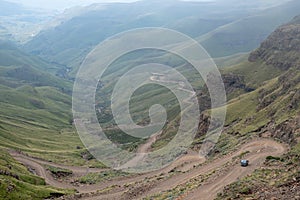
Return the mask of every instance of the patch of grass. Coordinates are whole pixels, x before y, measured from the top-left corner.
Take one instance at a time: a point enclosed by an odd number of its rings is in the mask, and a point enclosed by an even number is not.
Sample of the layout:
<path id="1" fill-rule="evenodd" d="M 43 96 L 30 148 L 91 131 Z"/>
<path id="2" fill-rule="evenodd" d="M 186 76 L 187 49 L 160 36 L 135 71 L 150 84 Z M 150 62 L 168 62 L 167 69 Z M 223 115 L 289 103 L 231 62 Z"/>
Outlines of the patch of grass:
<path id="1" fill-rule="evenodd" d="M 229 134 L 223 133 L 220 137 L 219 141 L 218 142 L 215 147 L 214 152 L 222 155 L 226 155 L 229 152 L 239 144 L 239 140 L 235 137 Z"/>
<path id="2" fill-rule="evenodd" d="M 111 170 L 112 171 L 107 171 L 99 173 L 90 173 L 87 175 L 82 177 L 78 180 L 80 183 L 87 184 L 96 184 L 105 181 L 111 180 L 115 178 L 121 177 L 125 177 L 130 175 L 131 174 L 127 173 L 121 171 Z"/>
<path id="3" fill-rule="evenodd" d="M 282 159 L 279 157 L 267 156 L 266 159 L 266 161 L 271 161 L 272 160 L 279 161 Z"/>
<path id="4" fill-rule="evenodd" d="M 46 166 L 46 169 L 50 171 L 53 175 L 60 177 L 64 177 L 72 175 L 73 173 L 71 170 L 65 169 L 60 168 L 51 166 Z"/>
<path id="5" fill-rule="evenodd" d="M 282 70 L 271 65 L 268 65 L 261 61 L 255 62 L 250 62 L 246 61 L 238 64 L 237 65 L 222 69 L 223 73 L 233 73 L 241 76 L 244 77 L 244 80 L 248 87 L 253 88 L 257 88 L 263 85 L 264 82 L 275 78 L 279 76 L 282 72 Z"/>
<path id="6" fill-rule="evenodd" d="M 231 125 L 229 132 L 236 134 L 244 135 L 248 133 L 255 132 L 269 123 L 271 118 L 276 121 L 277 125 L 287 120 L 292 118 L 298 114 L 299 106 L 289 110 L 289 106 L 291 103 L 292 96 L 298 89 L 298 85 L 291 85 L 289 89 L 284 89 L 281 85 L 280 78 L 275 78 L 271 80 L 264 83 L 265 84 L 254 91 L 240 96 L 228 102 L 227 108 L 226 125 Z M 294 71 L 286 73 L 292 73 L 296 76 L 300 72 Z M 262 96 L 262 91 L 266 91 Z"/>
<path id="7" fill-rule="evenodd" d="M 246 151 L 244 152 L 243 152 L 238 156 L 239 158 L 240 159 L 244 157 L 246 155 L 250 153 L 250 151 Z"/>

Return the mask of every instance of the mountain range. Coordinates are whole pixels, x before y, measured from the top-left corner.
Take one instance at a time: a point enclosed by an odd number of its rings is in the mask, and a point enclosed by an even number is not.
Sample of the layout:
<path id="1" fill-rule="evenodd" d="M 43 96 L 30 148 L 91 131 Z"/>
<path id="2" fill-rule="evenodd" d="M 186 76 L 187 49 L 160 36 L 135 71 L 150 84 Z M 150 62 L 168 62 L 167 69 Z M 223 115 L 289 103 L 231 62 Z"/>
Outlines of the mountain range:
<path id="1" fill-rule="evenodd" d="M 1 24 L 0 61 L 0 199 L 108 199 L 113 197 L 119 199 L 157 199 L 176 198 L 188 199 L 200 188 L 220 179 L 225 184 L 227 178 L 231 181 L 217 191 L 216 199 L 297 199 L 300 195 L 300 144 L 300 18 L 299 14 L 300 2 L 296 0 L 286 1 L 231 1 L 203 2 L 161 1 L 153 0 L 131 3 L 97 4 L 86 7 L 68 10 L 47 26 L 43 26 L 38 33 L 21 42 L 12 37 L 9 29 Z M 83 145 L 75 129 L 72 114 L 72 90 L 73 82 L 79 67 L 85 57 L 98 43 L 117 33 L 134 28 L 149 27 L 154 26 L 169 28 L 185 33 L 203 45 L 215 60 L 221 72 L 228 99 L 225 125 L 221 138 L 209 155 L 205 163 L 195 160 L 191 152 L 199 151 L 210 123 L 210 100 L 208 92 L 201 79 L 197 79 L 191 67 L 180 58 L 158 51 L 133 52 L 115 62 L 106 73 L 96 96 L 96 109 L 101 110 L 98 114 L 98 121 L 104 126 L 107 137 L 124 149 L 137 152 L 146 147 L 151 150 L 160 149 L 171 141 L 178 126 L 180 109 L 174 94 L 162 87 L 150 85 L 135 92 L 130 103 L 133 121 L 140 125 L 147 125 L 149 121 L 149 106 L 159 102 L 167 109 L 168 123 L 149 146 L 146 139 L 138 139 L 125 134 L 115 126 L 110 106 L 110 96 L 117 79 L 136 63 L 159 62 L 172 65 L 189 79 L 201 104 L 201 115 L 197 134 L 191 147 L 182 161 L 175 162 L 176 166 L 148 174 L 131 174 L 107 168 L 93 157 Z M 266 152 L 259 160 L 249 168 L 254 170 L 236 179 L 229 177 L 225 174 L 239 173 L 242 169 L 232 172 L 240 159 Z M 7 8 L 0 18 L 6 22 L 12 16 L 19 19 L 20 15 L 33 15 L 43 21 L 39 16 L 16 4 L 0 1 L 0 7 Z M 245 151 L 241 145 L 270 140 L 275 141 L 278 149 L 282 148 L 284 153 L 274 156 L 269 146 L 256 150 Z M 211 169 L 200 174 L 201 167 Z M 242 151 L 236 157 L 228 157 Z M 217 165 L 218 160 L 224 161 L 221 165 Z"/>

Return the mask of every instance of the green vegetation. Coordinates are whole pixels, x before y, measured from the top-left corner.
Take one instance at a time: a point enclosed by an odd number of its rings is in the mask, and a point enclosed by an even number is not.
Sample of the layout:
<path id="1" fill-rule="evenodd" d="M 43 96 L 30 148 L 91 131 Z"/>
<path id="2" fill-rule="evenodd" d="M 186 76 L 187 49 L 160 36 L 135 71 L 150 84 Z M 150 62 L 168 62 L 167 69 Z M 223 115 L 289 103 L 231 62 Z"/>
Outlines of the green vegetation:
<path id="1" fill-rule="evenodd" d="M 271 65 L 268 65 L 261 61 L 255 62 L 250 62 L 246 61 L 233 66 L 222 69 L 222 72 L 226 74 L 227 73 L 233 73 L 242 76 L 244 79 L 245 83 L 247 83 L 247 86 L 251 88 L 257 88 L 263 85 L 264 82 L 272 79 L 278 77 L 281 73 L 282 75 L 282 70 Z"/>
<path id="2" fill-rule="evenodd" d="M 111 171 L 107 171 L 99 173 L 89 173 L 89 174 L 82 177 L 78 180 L 80 183 L 87 184 L 96 184 L 104 181 L 108 181 L 113 179 L 115 178 L 119 178 L 129 176 L 130 174 L 120 171 L 112 170 Z"/>
<path id="3" fill-rule="evenodd" d="M 54 88 L 46 87 L 39 88 L 28 86 L 22 89 L 0 88 L 1 97 L 0 98 L 0 129 L 1 145 L 10 148 L 22 150 L 28 153 L 48 160 L 57 161 L 59 160 L 64 163 L 83 164 L 84 160 L 80 158 L 80 151 L 76 147 L 82 145 L 70 122 L 72 121 L 71 114 L 69 110 L 71 105 L 69 96 L 62 93 Z M 46 97 L 51 94 L 57 94 L 50 99 Z"/>
<path id="4" fill-rule="evenodd" d="M 5 149 L 0 149 L 0 199 L 11 199 L 22 200 L 31 199 L 35 200 L 48 198 L 53 197 L 58 197 L 66 194 L 70 194 L 75 191 L 61 190 L 63 189 L 56 189 L 46 185 L 44 180 L 32 174 L 22 165 L 17 162 L 7 153 Z"/>
<path id="5" fill-rule="evenodd" d="M 117 127 L 113 118 L 111 108 L 111 98 L 113 90 L 120 76 L 121 76 L 137 65 L 148 63 L 162 63 L 174 67 L 184 75 L 189 80 L 191 84 L 196 90 L 201 88 L 203 84 L 199 74 L 187 63 L 181 58 L 175 55 L 158 50 L 143 50 L 129 53 L 123 56 L 110 65 L 104 74 L 99 85 L 96 97 L 97 107 L 101 110 L 97 113 L 99 121 L 103 127 L 106 127 L 105 132 L 110 139 L 126 148 L 128 147 L 128 143 L 132 143 L 128 148 L 133 149 L 136 144 L 140 144 L 144 141 L 127 135 Z M 157 143 L 161 143 L 153 148 L 160 148 L 172 139 L 177 130 L 180 110 L 179 103 L 173 92 L 169 89 L 154 83 L 145 85 L 136 90 L 132 95 L 129 104 L 130 113 L 132 118 L 135 123 L 144 126 L 148 125 L 150 121 L 149 114 L 149 110 L 153 105 L 158 104 L 162 105 L 166 109 L 168 122 L 164 128 L 163 135 Z M 126 100 L 121 97 L 118 102 L 120 105 L 127 104 Z M 167 72 L 165 81 L 174 82 L 179 80 L 172 80 L 172 77 L 168 79 Z M 187 92 L 187 99 L 189 94 Z"/>
<path id="6" fill-rule="evenodd" d="M 31 156 L 43 159 L 48 161 L 70 165 L 75 165 L 104 166 L 95 160 L 85 160 L 82 155 L 85 150 L 73 126 L 73 121 L 71 111 L 71 98 L 70 93 L 72 84 L 66 80 L 54 75 L 56 71 L 55 65 L 51 65 L 34 56 L 30 56 L 17 49 L 16 47 L 9 43 L 1 43 L 0 52 L 0 145 L 0 199 L 43 199 L 51 197 L 56 197 L 75 192 L 52 188 L 45 185 L 45 181 L 42 179 L 29 173 L 27 169 L 12 158 L 6 151 L 8 149 L 14 149 L 19 150 Z M 49 167 L 49 171 L 56 175 L 69 175 L 71 172 L 61 169 Z"/>
<path id="7" fill-rule="evenodd" d="M 295 93 L 299 88 L 299 84 L 295 83 L 296 84 L 290 84 L 288 89 L 283 87 L 284 83 L 282 82 L 293 82 L 293 80 L 298 80 L 299 71 L 292 70 L 287 72 L 279 78 L 276 78 L 266 82 L 263 85 L 253 92 L 242 95 L 232 100 L 228 104 L 228 110 L 227 114 L 226 125 L 233 124 L 230 129 L 232 133 L 239 133 L 243 135 L 248 133 L 255 132 L 261 128 L 269 123 L 271 119 L 276 121 L 277 125 L 281 123 L 296 116 L 298 108 L 296 105 L 294 107 L 290 108 L 291 103 L 293 102 L 293 98 L 296 98 Z M 292 75 L 294 77 L 289 80 L 287 80 L 283 77 Z M 288 112 L 284 111 L 288 108 Z"/>
<path id="8" fill-rule="evenodd" d="M 48 63 L 34 56 L 28 55 L 9 42 L 1 42 L 0 49 L 0 130 L 1 147 L 17 149 L 27 153 L 32 156 L 42 158 L 46 160 L 73 165 L 99 165 L 94 160 L 88 161 L 82 158 L 82 154 L 85 150 L 73 126 L 73 121 L 71 111 L 71 98 L 70 93 L 72 85 L 69 81 L 54 75 L 58 66 Z"/>
<path id="9" fill-rule="evenodd" d="M 259 46 L 261 42 L 279 26 L 286 23 L 290 20 L 295 16 L 299 14 L 298 8 L 300 5 L 300 1 L 291 1 L 283 5 L 277 7 L 273 7 L 259 12 L 254 15 L 243 18 L 234 22 L 218 28 L 196 39 L 204 46 L 204 48 L 208 51 L 212 57 L 220 57 L 232 55 L 238 53 L 251 51 Z"/>
<path id="10" fill-rule="evenodd" d="M 240 54 L 236 54 L 228 56 L 215 58 L 213 59 L 217 66 L 221 69 L 234 66 L 238 64 L 246 62 L 248 58 L 249 54 L 250 53 L 238 53 Z"/>
<path id="11" fill-rule="evenodd" d="M 71 170 L 65 169 L 60 168 L 51 166 L 46 166 L 47 170 L 48 170 L 54 175 L 58 177 L 64 177 L 72 175 L 73 173 Z"/>
<path id="12" fill-rule="evenodd" d="M 262 129 L 267 129 L 270 124 L 275 127 L 295 118 L 299 115 L 300 89 L 300 74 L 298 66 L 298 49 L 276 56 L 276 51 L 267 52 L 270 57 L 267 61 L 260 57 L 254 62 L 248 62 L 245 55 L 231 57 L 234 53 L 247 52 L 255 48 L 279 24 L 286 21 L 298 12 L 299 1 L 292 1 L 280 7 L 275 7 L 253 13 L 253 6 L 248 6 L 241 12 L 231 8 L 225 12 L 224 6 L 217 9 L 219 19 L 209 16 L 203 17 L 201 11 L 210 8 L 210 4 L 185 3 L 177 2 L 173 4 L 157 2 L 149 4 L 144 1 L 129 5 L 139 9 L 130 8 L 133 12 L 128 12 L 128 4 L 120 4 L 116 10 L 114 6 L 109 6 L 100 12 L 89 10 L 71 18 L 55 28 L 44 31 L 23 47 L 31 52 L 41 56 L 48 61 L 23 52 L 10 42 L 0 42 L 0 148 L 0 199 L 43 199 L 75 192 L 57 189 L 45 185 L 45 181 L 29 172 L 25 167 L 14 160 L 5 150 L 10 149 L 17 149 L 29 155 L 49 161 L 69 165 L 86 165 L 96 167 L 105 167 L 97 161 L 84 148 L 74 128 L 71 110 L 71 92 L 72 84 L 68 77 L 74 77 L 82 60 L 93 47 L 106 38 L 116 33 L 132 28 L 151 26 L 173 27 L 195 37 L 205 34 L 198 39 L 214 57 L 223 57 L 216 60 L 217 64 L 222 67 L 222 74 L 234 74 L 242 78 L 245 85 L 255 91 L 250 92 L 239 89 L 229 94 L 229 99 L 225 133 L 221 137 L 212 155 L 230 153 L 240 142 L 248 140 L 252 135 L 260 134 Z M 138 64 L 159 63 L 172 66 L 186 77 L 197 92 L 203 89 L 203 81 L 191 66 L 180 57 L 161 51 L 145 50 L 130 53 L 116 60 L 107 70 L 101 80 L 96 98 L 96 106 L 98 118 L 109 139 L 126 149 L 134 152 L 144 140 L 127 135 L 116 126 L 111 109 L 111 95 L 119 78 Z M 229 186 L 224 193 L 219 195 L 219 199 L 230 198 L 251 197 L 255 198 L 254 193 L 259 187 L 276 188 L 292 182 L 295 177 L 299 177 L 299 157 L 300 147 L 297 143 L 288 154 L 280 158 L 269 156 L 265 160 L 267 168 L 257 170 L 253 174 Z M 134 122 L 142 126 L 149 124 L 149 110 L 151 106 L 158 103 L 166 108 L 168 118 L 161 136 L 151 147 L 156 150 L 163 147 L 171 140 L 177 132 L 180 119 L 180 107 L 175 95 L 168 88 L 149 83 L 135 91 L 130 102 L 130 111 Z M 178 197 L 182 194 L 201 185 L 202 181 L 215 173 L 215 171 L 207 175 L 200 176 L 183 185 L 153 197 L 164 199 Z M 91 173 L 78 179 L 79 183 L 94 184 L 122 177 L 130 176 L 130 174 L 113 170 L 100 173 Z M 65 169 L 47 166 L 48 170 L 56 176 L 70 176 L 72 172 Z M 295 63 L 279 62 L 279 66 L 287 64 L 289 69 L 279 68 L 273 61 L 275 57 L 280 60 L 291 60 Z M 194 143 L 195 149 L 201 144 L 203 137 L 199 137 Z M 286 141 L 291 138 L 275 135 L 280 139 Z M 178 80 L 169 80 L 164 74 L 165 81 L 178 82 Z M 243 158 L 248 152 L 243 152 L 238 158 Z M 1 32 L 6 28 L 0 26 Z M 157 180 L 165 178 L 160 175 Z M 124 13 L 121 19 L 119 13 Z M 229 12 L 232 17 L 226 17 Z M 290 144 L 296 144 L 294 139 Z M 191 19 L 191 15 L 198 16 Z M 151 14 L 143 16 L 146 12 Z"/>
<path id="13" fill-rule="evenodd" d="M 59 83 L 56 83 L 61 85 L 56 85 L 61 87 L 65 85 L 66 83 L 58 78 L 54 76 L 50 76 L 50 74 L 42 73 L 43 72 L 49 72 L 53 75 L 58 74 L 62 76 L 64 75 L 64 70 L 68 70 L 63 66 L 57 65 L 54 63 L 49 63 L 36 56 L 28 54 L 19 49 L 14 43 L 8 41 L 4 41 L 0 40 L 0 60 L 1 72 L 3 69 L 3 67 L 10 67 L 5 70 L 12 70 L 14 66 L 15 67 L 19 67 L 26 66 L 27 71 L 28 70 L 32 70 L 27 73 L 33 72 L 42 74 L 46 80 L 41 79 L 39 81 L 33 79 L 27 81 L 37 81 L 36 83 L 39 84 L 43 84 L 43 81 L 46 81 L 50 79 L 53 83 L 58 82 Z M 18 76 L 16 75 L 22 76 L 22 72 L 18 74 L 13 74 L 11 75 Z M 31 78 L 24 75 L 23 76 L 22 78 Z M 52 83 L 47 81 L 48 85 Z M 9 76 L 9 73 L 5 74 Z"/>
<path id="14" fill-rule="evenodd" d="M 278 157 L 268 156 L 267 158 L 266 156 L 266 161 L 270 161 L 273 160 L 278 161 L 282 159 Z"/>
<path id="15" fill-rule="evenodd" d="M 258 88 L 253 92 L 245 94 L 230 101 L 228 108 L 228 118 L 226 123 L 231 126 L 229 130 L 232 134 L 241 139 L 241 138 L 262 133 L 269 133 L 269 136 L 276 138 L 291 145 L 292 149 L 288 153 L 281 157 L 267 156 L 265 162 L 265 166 L 257 170 L 252 174 L 226 187 L 223 192 L 219 194 L 217 199 L 258 199 L 263 198 L 268 199 L 274 197 L 281 199 L 292 199 L 297 192 L 299 180 L 300 164 L 299 123 L 299 101 L 300 97 L 299 92 L 300 87 L 299 58 L 299 51 L 289 46 L 291 44 L 282 45 L 282 41 L 288 37 L 299 38 L 299 32 L 294 30 L 299 26 L 299 17 L 294 19 L 292 23 L 283 26 L 273 33 L 261 47 L 252 54 L 254 62 L 237 66 L 223 70 L 245 75 L 246 84 L 250 84 Z M 257 77 L 260 81 L 254 82 L 253 69 L 261 74 Z M 282 31 L 290 35 L 281 36 Z M 247 70 L 246 65 L 254 67 Z M 275 50 L 280 49 L 277 57 Z M 281 74 L 276 77 L 277 72 Z M 266 81 L 270 78 L 274 79 Z M 263 64 L 268 63 L 269 65 Z"/>

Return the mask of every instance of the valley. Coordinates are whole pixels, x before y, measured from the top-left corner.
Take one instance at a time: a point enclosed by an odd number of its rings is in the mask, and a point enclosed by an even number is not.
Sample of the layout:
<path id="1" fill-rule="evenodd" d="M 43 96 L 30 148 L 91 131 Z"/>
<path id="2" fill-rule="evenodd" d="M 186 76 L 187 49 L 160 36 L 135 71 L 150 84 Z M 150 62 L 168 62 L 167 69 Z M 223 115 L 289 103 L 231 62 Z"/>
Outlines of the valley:
<path id="1" fill-rule="evenodd" d="M 115 200 L 215 199 L 300 199 L 300 25 L 299 0 L 248 1 L 242 2 L 236 0 L 207 2 L 200 2 L 169 0 L 165 1 L 147 0 L 128 3 L 103 3 L 71 8 L 63 12 L 35 10 L 19 4 L 0 0 L 0 6 L 6 9 L 0 15 L 0 199 L 23 200 L 28 199 L 39 200 L 43 199 L 72 200 L 78 199 L 95 200 L 104 199 Z M 121 150 L 132 155 L 131 159 L 121 167 L 108 168 L 102 160 L 98 160 L 93 148 L 88 150 L 75 125 L 73 89 L 80 67 L 86 62 L 86 56 L 100 43 L 120 32 L 143 27 L 160 27 L 173 29 L 188 35 L 208 52 L 220 70 L 227 96 L 227 104 L 211 109 L 212 99 L 206 82 L 218 79 L 209 73 L 205 80 L 188 61 L 176 54 L 159 49 L 140 49 L 123 55 L 109 65 L 98 82 L 94 97 L 95 123 L 91 118 L 92 124 L 99 124 L 104 133 L 104 137 Z M 184 112 L 175 93 L 163 84 L 168 84 L 182 92 L 185 105 L 193 105 L 193 97 L 198 101 L 200 114 L 193 143 L 180 152 L 171 152 L 180 156 L 169 165 L 153 171 L 141 173 L 130 173 L 125 170 L 144 162 L 149 153 L 164 151 L 164 147 L 175 141 Z M 112 107 L 122 107 L 127 99 L 122 99 L 118 105 L 111 99 L 121 78 L 137 66 L 144 65 L 151 67 L 154 62 L 165 65 L 180 73 L 192 87 L 192 92 L 183 81 L 175 78 L 170 71 L 149 74 L 149 83 L 134 91 L 128 102 L 129 113 L 135 126 L 117 123 Z M 210 125 L 217 126 L 220 122 L 211 120 L 211 112 L 217 112 L 226 107 L 226 118 L 219 141 L 210 140 Z M 159 131 L 147 125 L 162 126 L 158 123 L 151 124 L 151 107 L 158 104 L 166 112 L 166 122 Z M 240 159 L 249 159 L 249 167 L 240 167 Z M 130 135 L 128 131 L 135 131 L 141 135 Z M 210 151 L 202 152 L 204 146 Z M 110 152 L 97 152 L 109 155 Z M 124 83 L 125 88 L 131 85 Z M 150 133 L 147 128 L 155 131 Z M 137 35 L 142 38 L 147 36 Z"/>

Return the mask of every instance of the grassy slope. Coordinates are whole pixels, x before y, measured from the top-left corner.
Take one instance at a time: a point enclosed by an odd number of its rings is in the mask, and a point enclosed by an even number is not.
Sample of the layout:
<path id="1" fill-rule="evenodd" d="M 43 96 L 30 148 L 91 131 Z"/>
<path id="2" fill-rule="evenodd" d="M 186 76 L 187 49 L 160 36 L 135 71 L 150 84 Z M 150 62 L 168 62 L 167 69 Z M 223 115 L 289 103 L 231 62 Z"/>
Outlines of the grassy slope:
<path id="1" fill-rule="evenodd" d="M 254 62 L 250 63 L 248 62 L 224 70 L 224 72 L 241 74 L 245 76 L 245 83 L 256 87 L 256 90 L 238 97 L 230 101 L 228 105 L 228 111 L 226 124 L 228 128 L 225 132 L 232 137 L 241 140 L 263 133 L 267 135 L 270 134 L 274 137 L 290 144 L 291 150 L 285 155 L 279 158 L 275 158 L 270 156 L 266 158 L 264 169 L 258 169 L 252 174 L 230 185 L 219 195 L 217 199 L 269 199 L 273 197 L 280 199 L 290 199 L 299 194 L 299 180 L 300 164 L 299 126 L 300 102 L 299 98 L 300 84 L 299 57 L 298 44 L 292 49 L 289 42 L 282 46 L 282 41 L 292 37 L 298 41 L 299 33 L 297 27 L 299 27 L 299 17 L 294 19 L 291 23 L 281 27 L 265 41 L 256 52 L 260 56 L 267 62 L 273 63 L 268 65 L 259 58 Z M 218 144 L 218 150 L 223 151 L 225 147 Z M 275 51 L 280 45 L 280 51 L 274 56 Z M 285 32 L 284 36 L 279 34 Z"/>
<path id="2" fill-rule="evenodd" d="M 238 132 L 242 135 L 250 133 L 255 132 L 260 128 L 265 125 L 272 120 L 279 124 L 289 119 L 293 119 L 297 114 L 299 112 L 299 108 L 292 109 L 288 109 L 289 106 L 294 96 L 294 92 L 300 89 L 298 84 L 290 88 L 286 92 L 282 85 L 277 78 L 275 78 L 265 83 L 264 85 L 253 92 L 240 96 L 235 99 L 231 100 L 228 104 L 228 109 L 226 125 L 229 125 L 235 122 L 235 125 L 231 126 L 232 132 Z M 270 98 L 274 99 L 270 103 L 261 109 L 260 103 Z M 268 91 L 261 101 L 261 93 L 264 91 Z M 299 71 L 296 77 L 299 77 Z"/>
<path id="3" fill-rule="evenodd" d="M 246 61 L 245 61 L 236 65 L 222 69 L 222 73 L 226 74 L 227 73 L 231 73 L 239 75 L 243 77 L 244 77 L 244 81 L 248 84 L 246 85 L 252 88 L 257 88 L 261 86 L 264 82 L 279 76 L 282 72 L 283 71 L 271 65 L 267 65 L 261 61 L 260 61 L 253 63 Z"/>
<path id="4" fill-rule="evenodd" d="M 101 107 L 101 113 L 98 113 L 98 118 L 101 124 L 110 128 L 115 123 L 112 117 L 110 106 L 110 100 L 113 89 L 120 76 L 121 76 L 135 66 L 141 64 L 158 62 L 167 64 L 177 69 L 191 79 L 192 85 L 198 89 L 202 82 L 196 78 L 194 78 L 195 74 L 189 67 L 184 65 L 182 59 L 179 58 L 173 55 L 165 55 L 165 52 L 149 50 L 145 51 L 143 56 L 140 56 L 140 52 L 133 52 L 119 59 L 107 70 L 102 79 L 102 87 L 98 91 L 96 99 L 98 107 Z M 135 91 L 130 100 L 130 110 L 133 120 L 138 124 L 145 124 L 149 123 L 149 110 L 152 105 L 158 104 L 164 105 L 167 111 L 168 119 L 170 122 L 174 120 L 178 114 L 179 109 L 179 105 L 174 94 L 169 89 L 153 84 L 148 84 Z M 127 136 L 119 130 L 118 129 L 107 132 L 108 137 L 117 142 L 122 144 L 130 142 L 138 142 L 139 140 Z M 169 80 L 173 82 L 177 80 Z"/>
<path id="5" fill-rule="evenodd" d="M 213 59 L 216 64 L 220 69 L 229 67 L 234 66 L 241 63 L 246 61 L 248 59 L 249 53 L 239 53 L 237 54 L 236 54 L 229 56 L 214 58 Z"/>
<path id="6" fill-rule="evenodd" d="M 0 46 L 0 142 L 0 146 L 7 148 L 12 148 L 21 150 L 31 155 L 55 162 L 73 165 L 102 165 L 94 160 L 88 161 L 82 158 L 86 152 L 73 126 L 71 108 L 72 104 L 71 97 L 72 83 L 69 81 L 54 75 L 48 71 L 50 65 L 44 62 L 39 58 L 35 56 L 30 56 L 20 50 L 10 43 L 6 42 L 2 42 L 3 46 Z M 6 58 L 5 56 L 13 53 Z"/>
<path id="7" fill-rule="evenodd" d="M 197 39 L 213 57 L 219 57 L 226 56 L 242 52 L 248 52 L 258 47 L 261 42 L 272 32 L 280 25 L 289 21 L 295 16 L 299 14 L 299 10 L 300 2 L 294 0 L 278 7 L 270 8 L 266 10 L 259 12 L 255 15 L 243 18 L 233 23 L 228 24 L 200 37 Z"/>
<path id="8" fill-rule="evenodd" d="M 78 15 L 73 16 L 70 20 L 68 20 L 57 27 L 43 31 L 26 44 L 24 48 L 33 53 L 39 55 L 48 60 L 53 61 L 72 68 L 70 76 L 75 76 L 77 70 L 85 56 L 96 45 L 105 39 L 117 33 L 135 28 L 152 27 L 164 27 L 174 29 L 182 32 L 192 37 L 196 37 L 209 32 L 219 27 L 245 17 L 254 15 L 256 10 L 260 10 L 279 1 L 268 1 L 267 5 L 263 2 L 259 0 L 255 0 L 254 3 L 246 4 L 240 2 L 226 3 L 222 2 L 215 4 L 199 2 L 163 1 L 143 1 L 130 4 L 114 4 L 95 11 L 95 8 L 88 7 Z M 257 26 L 258 29 L 253 28 L 252 32 L 254 31 L 259 32 L 266 27 Z M 212 42 L 210 50 L 215 46 Z M 244 28 L 239 24 L 239 29 Z M 257 42 L 262 42 L 262 38 Z M 268 29 L 270 33 L 273 30 Z M 229 38 L 235 37 L 231 35 Z M 212 15 L 211 10 L 214 11 Z"/>
<path id="9" fill-rule="evenodd" d="M 80 158 L 80 152 L 75 148 L 82 145 L 71 124 L 71 120 L 70 105 L 71 107 L 70 97 L 61 93 L 54 89 L 48 87 L 34 88 L 26 87 L 34 91 L 34 93 L 29 93 L 23 90 L 14 89 L 0 88 L 1 97 L 0 100 L 0 126 L 1 147 L 2 146 L 9 148 L 16 148 L 39 156 L 50 160 L 78 164 L 83 164 L 83 160 L 79 163 L 75 161 Z M 51 94 L 51 92 L 53 95 L 51 99 L 46 96 Z M 54 96 L 55 92 L 57 96 Z"/>
<path id="10" fill-rule="evenodd" d="M 71 103 L 71 97 L 68 93 L 72 90 L 69 82 L 40 69 L 45 65 L 37 58 L 28 57 L 26 54 L 18 50 L 14 51 L 14 48 L 4 50 L 2 45 L 0 56 L 0 81 L 1 79 L 0 91 L 0 168 L 10 172 L 0 174 L 0 199 L 42 199 L 58 193 L 66 193 L 67 191 L 58 190 L 45 186 L 44 181 L 30 174 L 26 169 L 11 158 L 6 151 L 8 149 L 16 149 L 27 153 L 33 156 L 58 163 L 64 163 L 70 165 L 100 165 L 93 160 L 89 162 L 82 158 L 82 154 L 86 152 L 72 124 Z M 26 70 L 21 70 L 23 65 L 27 65 Z M 15 178 L 14 174 L 18 175 L 21 179 Z M 12 170 L 7 167 L 12 165 Z M 12 56 L 6 56 L 13 52 Z"/>
<path id="11" fill-rule="evenodd" d="M 0 40 L 0 57 L 1 65 L 4 66 L 21 66 L 26 64 L 27 65 L 39 70 L 46 71 L 51 73 L 54 74 L 60 70 L 63 66 L 58 66 L 52 63 L 52 64 L 49 63 L 36 56 L 33 56 L 26 53 L 17 48 L 13 43 L 8 41 L 2 40 Z"/>
<path id="12" fill-rule="evenodd" d="M 234 99 L 228 102 L 227 108 L 226 129 L 217 144 L 215 152 L 227 153 L 234 149 L 237 144 L 259 134 L 263 130 L 268 130 L 267 125 L 274 123 L 272 126 L 274 128 L 279 125 L 284 125 L 293 120 L 297 120 L 297 115 L 299 118 L 300 109 L 299 100 L 295 103 L 294 99 L 297 98 L 295 94 L 300 90 L 300 71 L 296 68 L 292 68 L 285 72 L 280 71 L 272 66 L 265 64 L 261 61 L 253 63 L 244 63 L 224 70 L 227 72 L 236 73 L 245 75 L 246 83 L 257 88 L 255 91 L 241 95 Z M 275 196 L 281 199 L 287 199 L 292 198 L 296 191 L 291 188 L 296 187 L 299 179 L 300 147 L 299 143 L 293 143 L 291 146 L 291 151 L 287 154 L 279 158 L 270 157 L 266 158 L 264 169 L 258 169 L 252 174 L 226 187 L 224 191 L 218 195 L 217 199 L 253 199 L 270 198 Z M 284 130 L 279 130 L 282 138 L 286 138 L 290 133 L 290 129 Z M 295 138 L 299 137 L 299 123 L 298 130 L 294 134 Z M 261 75 L 256 78 L 254 71 Z M 290 191 L 283 193 L 279 191 Z M 280 76 L 276 76 L 279 72 Z M 288 131 L 283 133 L 281 131 Z M 276 78 L 270 79 L 272 77 Z"/>
<path id="13" fill-rule="evenodd" d="M 69 191 L 58 189 L 53 188 L 45 185 L 45 181 L 42 179 L 30 173 L 27 168 L 15 161 L 5 150 L 1 148 L 0 151 L 0 199 L 11 199 L 18 200 L 33 199 L 31 200 L 39 199 L 43 199 L 54 196 L 60 196 L 67 193 L 71 193 L 73 191 Z"/>

